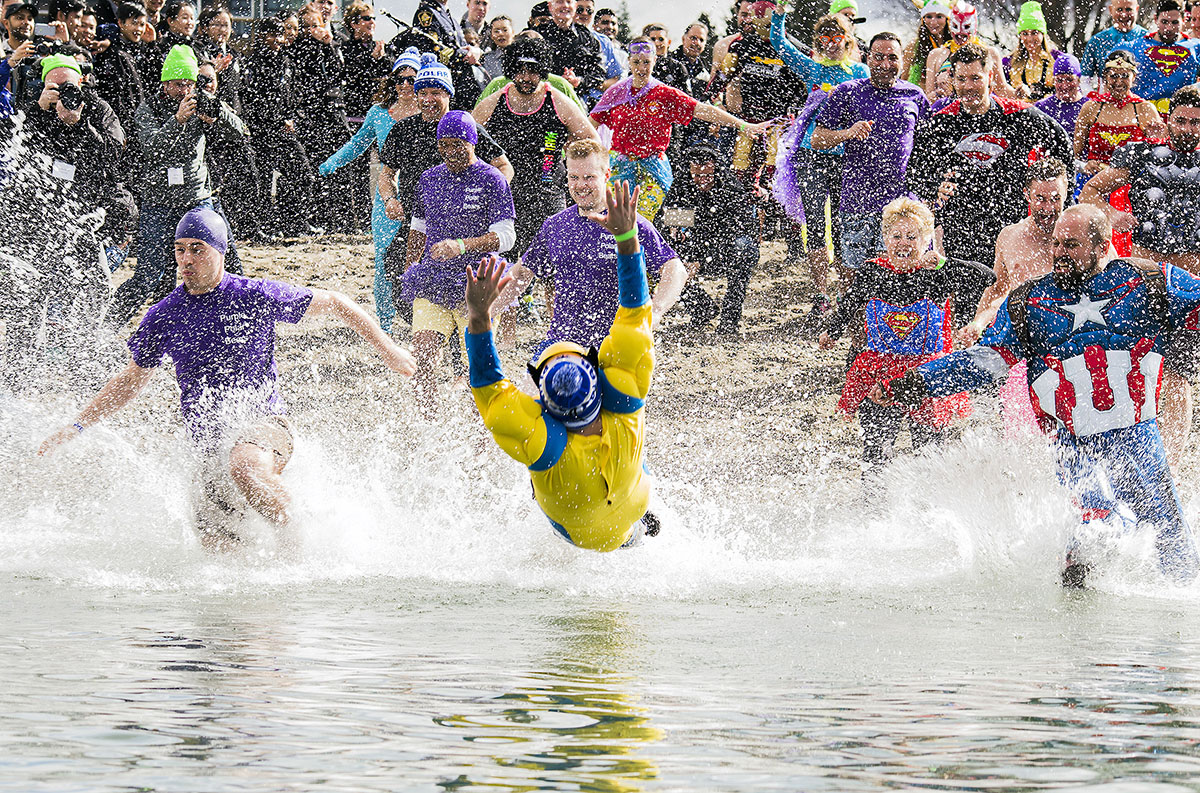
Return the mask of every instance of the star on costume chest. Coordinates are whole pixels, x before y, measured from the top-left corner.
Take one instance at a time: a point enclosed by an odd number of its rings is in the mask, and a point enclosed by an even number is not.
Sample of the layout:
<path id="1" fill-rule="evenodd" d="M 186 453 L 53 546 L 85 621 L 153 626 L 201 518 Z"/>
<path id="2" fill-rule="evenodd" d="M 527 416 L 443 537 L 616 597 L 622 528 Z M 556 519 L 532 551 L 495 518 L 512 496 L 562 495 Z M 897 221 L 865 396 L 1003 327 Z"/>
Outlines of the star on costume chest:
<path id="1" fill-rule="evenodd" d="M 1085 294 L 1081 294 L 1077 303 L 1073 305 L 1065 304 L 1060 306 L 1061 310 L 1071 313 L 1074 318 L 1072 332 L 1076 331 L 1090 321 L 1102 327 L 1107 327 L 1107 322 L 1103 314 L 1103 309 L 1112 302 L 1112 298 L 1106 298 L 1098 300 L 1093 300 Z"/>

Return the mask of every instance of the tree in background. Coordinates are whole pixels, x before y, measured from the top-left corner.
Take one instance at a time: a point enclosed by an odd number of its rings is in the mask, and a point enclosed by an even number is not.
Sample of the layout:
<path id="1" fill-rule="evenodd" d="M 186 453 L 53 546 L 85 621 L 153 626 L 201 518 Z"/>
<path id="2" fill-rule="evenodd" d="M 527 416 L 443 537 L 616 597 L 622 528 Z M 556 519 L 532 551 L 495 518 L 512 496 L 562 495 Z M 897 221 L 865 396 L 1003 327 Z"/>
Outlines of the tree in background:
<path id="1" fill-rule="evenodd" d="M 632 32 L 631 15 L 626 0 L 621 0 L 620 4 L 617 10 L 618 22 L 618 40 L 623 44 L 628 44 L 632 37 Z"/>
<path id="2" fill-rule="evenodd" d="M 705 63 L 710 63 L 712 58 L 712 52 L 718 33 L 708 13 L 704 12 L 697 17 L 697 21 L 705 25 L 708 29 L 708 33 L 705 50 L 701 57 Z"/>

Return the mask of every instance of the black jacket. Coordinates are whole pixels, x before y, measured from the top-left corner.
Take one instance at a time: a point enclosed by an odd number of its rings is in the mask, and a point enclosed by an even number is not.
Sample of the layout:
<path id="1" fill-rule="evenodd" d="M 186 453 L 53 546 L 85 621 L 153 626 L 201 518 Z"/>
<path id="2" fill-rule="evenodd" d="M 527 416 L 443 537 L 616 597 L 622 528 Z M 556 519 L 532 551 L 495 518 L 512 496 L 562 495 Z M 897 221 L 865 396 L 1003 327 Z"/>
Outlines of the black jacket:
<path id="1" fill-rule="evenodd" d="M 95 56 L 93 65 L 94 69 L 93 74 L 99 94 L 110 106 L 117 116 L 124 129 L 131 130 L 138 105 L 145 99 L 145 87 L 136 61 L 128 49 L 114 42 L 105 50 Z"/>
<path id="2" fill-rule="evenodd" d="M 345 125 L 345 112 L 344 89 L 346 74 L 345 64 L 340 48 L 335 44 L 327 44 L 308 36 L 301 36 L 293 45 L 290 53 L 293 65 L 295 81 L 293 87 L 297 110 L 300 118 L 312 126 Z"/>
<path id="3" fill-rule="evenodd" d="M 296 106 L 293 88 L 294 74 L 291 58 L 285 51 L 272 51 L 264 47 L 252 52 L 243 64 L 243 117 L 254 135 L 270 135 L 279 131 L 285 121 L 296 119 Z"/>
<path id="4" fill-rule="evenodd" d="M 56 108 L 45 111 L 33 100 L 24 105 L 25 121 L 24 132 L 30 153 L 37 160 L 32 164 L 35 169 L 44 169 L 46 179 L 39 192 L 48 184 L 63 197 L 77 201 L 82 212 L 102 207 L 109 216 L 106 224 L 109 228 L 130 231 L 136 213 L 132 197 L 122 183 L 119 165 L 126 140 L 125 133 L 111 107 L 90 86 L 83 86 L 82 120 L 71 126 L 59 119 Z"/>
<path id="5" fill-rule="evenodd" d="M 217 97 L 224 101 L 239 115 L 243 113 L 242 97 L 243 71 L 242 56 L 227 45 L 222 46 L 204 37 L 198 37 L 195 44 L 195 50 L 199 58 L 215 59 L 227 55 L 233 56 L 230 64 L 226 69 L 217 73 Z"/>
<path id="6" fill-rule="evenodd" d="M 686 164 L 682 164 L 672 187 L 665 199 L 662 212 L 658 215 L 657 225 L 682 259 L 695 262 L 719 261 L 722 251 L 740 237 L 751 236 L 757 241 L 757 210 L 741 183 L 729 173 L 719 169 L 715 175 L 716 182 L 710 190 L 702 191 L 695 186 Z M 691 210 L 694 221 L 692 227 L 669 227 L 667 221 L 675 216 L 674 210 Z"/>
<path id="7" fill-rule="evenodd" d="M 535 30 L 545 39 L 553 53 L 552 72 L 562 75 L 565 69 L 570 68 L 581 81 L 576 91 L 582 98 L 598 90 L 605 79 L 605 73 L 599 40 L 587 29 L 573 23 L 568 29 L 561 29 L 551 21 L 538 26 Z"/>
<path id="8" fill-rule="evenodd" d="M 372 103 L 372 98 L 381 78 L 389 75 L 390 63 L 385 57 L 377 59 L 373 57 L 374 41 L 365 42 L 352 39 L 341 46 L 345 67 L 345 103 L 347 116 L 354 118 L 364 118 Z"/>

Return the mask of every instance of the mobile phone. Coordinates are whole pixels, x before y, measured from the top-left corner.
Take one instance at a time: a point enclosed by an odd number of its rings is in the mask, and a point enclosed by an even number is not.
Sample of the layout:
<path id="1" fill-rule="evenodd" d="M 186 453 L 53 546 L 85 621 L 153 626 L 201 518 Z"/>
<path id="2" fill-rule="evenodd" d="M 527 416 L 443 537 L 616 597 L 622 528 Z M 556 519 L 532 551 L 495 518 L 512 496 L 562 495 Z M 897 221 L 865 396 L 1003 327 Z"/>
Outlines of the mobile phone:
<path id="1" fill-rule="evenodd" d="M 34 36 L 52 38 L 57 36 L 57 30 L 54 25 L 46 23 L 35 23 L 34 28 Z"/>

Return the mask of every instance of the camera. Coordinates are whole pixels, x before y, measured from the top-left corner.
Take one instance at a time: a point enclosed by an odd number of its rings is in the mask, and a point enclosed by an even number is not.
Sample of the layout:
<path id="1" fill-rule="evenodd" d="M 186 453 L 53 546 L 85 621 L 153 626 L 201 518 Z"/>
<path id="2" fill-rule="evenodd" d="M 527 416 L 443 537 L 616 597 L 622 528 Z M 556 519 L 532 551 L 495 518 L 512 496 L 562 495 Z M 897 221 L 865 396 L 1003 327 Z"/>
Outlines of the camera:
<path id="1" fill-rule="evenodd" d="M 76 110 L 80 108 L 84 100 L 84 96 L 80 87 L 70 82 L 61 84 L 58 88 L 59 98 L 59 104 L 68 110 Z"/>
<path id="2" fill-rule="evenodd" d="M 35 48 L 36 54 L 40 57 L 47 57 L 58 53 L 61 48 L 63 43 L 55 38 L 37 41 Z"/>
<path id="3" fill-rule="evenodd" d="M 198 75 L 196 83 L 196 110 L 198 115 L 214 118 L 219 114 L 221 102 L 215 94 L 214 79 L 206 75 Z"/>

